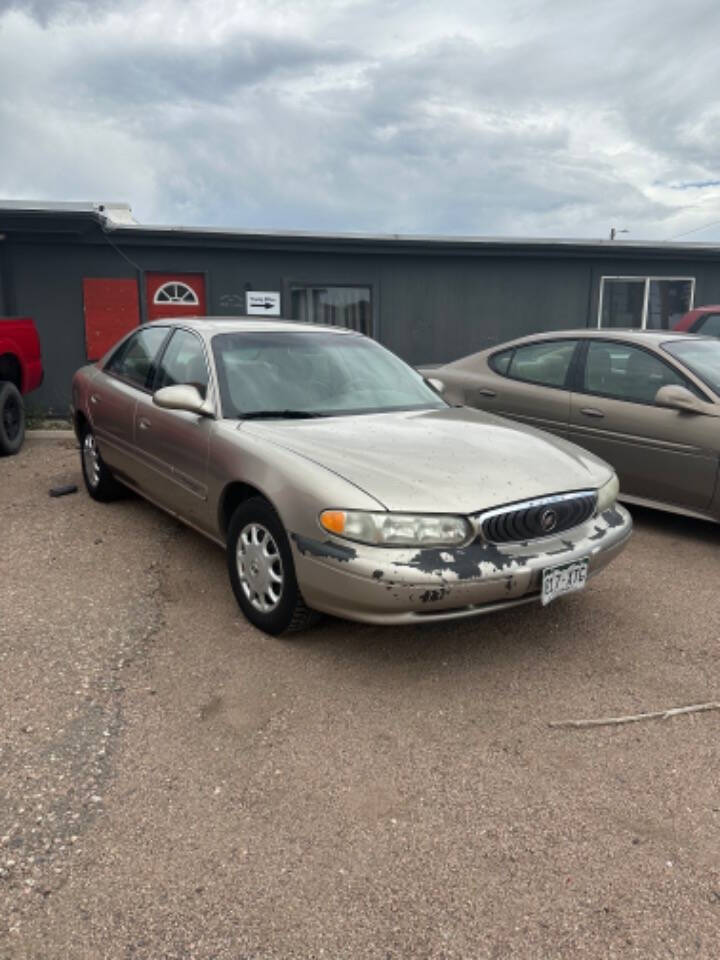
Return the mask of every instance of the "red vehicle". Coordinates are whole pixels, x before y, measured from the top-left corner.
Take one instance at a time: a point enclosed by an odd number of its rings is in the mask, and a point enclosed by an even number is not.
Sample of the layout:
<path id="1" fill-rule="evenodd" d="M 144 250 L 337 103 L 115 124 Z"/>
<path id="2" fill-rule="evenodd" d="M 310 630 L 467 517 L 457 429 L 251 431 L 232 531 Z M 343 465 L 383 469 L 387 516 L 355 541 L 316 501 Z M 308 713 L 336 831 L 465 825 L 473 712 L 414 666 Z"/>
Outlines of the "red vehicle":
<path id="1" fill-rule="evenodd" d="M 708 336 L 720 337 L 720 305 L 706 305 L 692 310 L 687 313 L 679 320 L 674 329 L 679 331 L 702 334 Z"/>
<path id="2" fill-rule="evenodd" d="M 43 378 L 43 372 L 39 339 L 32 317 L 4 318 L 0 317 L 0 456 L 16 453 L 22 445 L 25 431 L 25 414 L 22 396 L 39 387 Z"/>

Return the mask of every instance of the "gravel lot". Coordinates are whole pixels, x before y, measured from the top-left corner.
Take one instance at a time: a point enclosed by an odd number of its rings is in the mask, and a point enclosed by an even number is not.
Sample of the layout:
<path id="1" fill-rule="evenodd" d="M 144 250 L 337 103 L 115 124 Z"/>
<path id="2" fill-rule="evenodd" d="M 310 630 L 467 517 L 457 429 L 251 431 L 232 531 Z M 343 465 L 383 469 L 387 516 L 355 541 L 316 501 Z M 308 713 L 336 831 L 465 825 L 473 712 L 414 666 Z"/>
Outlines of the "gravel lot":
<path id="1" fill-rule="evenodd" d="M 584 730 L 552 729 L 549 721 L 634 713 L 720 699 L 720 527 L 635 510 L 636 533 L 627 551 L 583 593 L 555 603 L 458 623 L 400 630 L 328 621 L 296 640 L 269 640 L 242 620 L 229 589 L 222 551 L 137 498 L 102 507 L 85 496 L 73 439 L 31 435 L 19 457 L 0 460 L 2 575 L 0 598 L 0 957 L 4 960 L 236 960 L 374 958 L 709 958 L 720 956 L 720 712 Z M 50 485 L 76 481 L 79 493 L 50 500 Z"/>

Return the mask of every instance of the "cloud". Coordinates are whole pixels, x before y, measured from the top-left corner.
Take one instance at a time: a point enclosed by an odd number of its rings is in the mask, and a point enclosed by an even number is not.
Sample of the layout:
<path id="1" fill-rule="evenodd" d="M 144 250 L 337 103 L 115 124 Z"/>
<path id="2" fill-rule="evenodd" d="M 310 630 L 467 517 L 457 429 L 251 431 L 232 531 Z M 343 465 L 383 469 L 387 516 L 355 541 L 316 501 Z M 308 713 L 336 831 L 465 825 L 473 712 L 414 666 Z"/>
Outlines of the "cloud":
<path id="1" fill-rule="evenodd" d="M 0 100 L 0 127 L 4 132 L 0 195 L 52 199 L 129 199 L 140 220 L 271 228 L 506 235 L 607 236 L 610 226 L 629 228 L 631 239 L 668 237 L 720 218 L 716 90 L 720 76 L 713 41 L 720 14 L 710 0 L 693 0 L 680 7 L 668 0 L 606 1 L 602 6 L 580 0 L 465 0 L 294 0 L 162 0 L 98 2 L 35 0 L 21 5 L 0 0 L 0 85 L 13 94 Z"/>
<path id="2" fill-rule="evenodd" d="M 49 25 L 54 19 L 70 19 L 78 17 L 97 19 L 102 17 L 114 8 L 130 7 L 141 0 L 0 0 L 0 17 L 4 12 L 13 11 L 23 13 L 43 26 Z"/>

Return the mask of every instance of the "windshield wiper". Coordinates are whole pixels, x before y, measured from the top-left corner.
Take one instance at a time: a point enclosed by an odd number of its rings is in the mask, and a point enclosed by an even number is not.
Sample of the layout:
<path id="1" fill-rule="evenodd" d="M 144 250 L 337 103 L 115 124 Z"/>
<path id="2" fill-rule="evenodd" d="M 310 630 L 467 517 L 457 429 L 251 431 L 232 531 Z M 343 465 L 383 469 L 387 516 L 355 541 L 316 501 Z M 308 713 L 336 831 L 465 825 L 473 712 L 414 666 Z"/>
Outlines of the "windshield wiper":
<path id="1" fill-rule="evenodd" d="M 326 414 L 295 409 L 283 409 L 281 410 L 259 410 L 246 412 L 239 414 L 239 419 L 269 419 L 273 418 L 284 419 L 296 419 L 317 418 L 326 416 Z"/>

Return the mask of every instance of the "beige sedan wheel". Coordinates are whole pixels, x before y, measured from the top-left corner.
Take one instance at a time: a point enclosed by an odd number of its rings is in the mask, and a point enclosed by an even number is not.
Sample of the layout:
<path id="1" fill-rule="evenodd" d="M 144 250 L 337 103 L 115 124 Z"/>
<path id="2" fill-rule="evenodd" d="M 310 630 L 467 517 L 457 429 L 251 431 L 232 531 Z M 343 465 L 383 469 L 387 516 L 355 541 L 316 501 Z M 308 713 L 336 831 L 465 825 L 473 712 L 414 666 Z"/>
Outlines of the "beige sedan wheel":
<path id="1" fill-rule="evenodd" d="M 274 635 L 302 630 L 316 621 L 319 615 L 305 605 L 297 583 L 289 540 L 279 517 L 271 505 L 261 497 L 253 497 L 242 503 L 236 510 L 229 527 L 227 539 L 227 554 L 228 570 L 232 587 L 239 605 L 248 620 L 263 631 Z"/>

